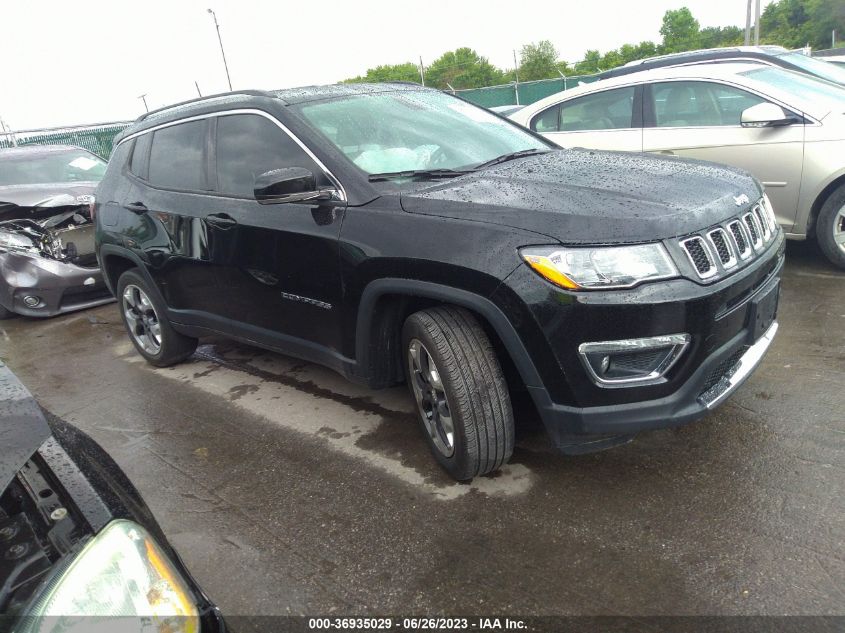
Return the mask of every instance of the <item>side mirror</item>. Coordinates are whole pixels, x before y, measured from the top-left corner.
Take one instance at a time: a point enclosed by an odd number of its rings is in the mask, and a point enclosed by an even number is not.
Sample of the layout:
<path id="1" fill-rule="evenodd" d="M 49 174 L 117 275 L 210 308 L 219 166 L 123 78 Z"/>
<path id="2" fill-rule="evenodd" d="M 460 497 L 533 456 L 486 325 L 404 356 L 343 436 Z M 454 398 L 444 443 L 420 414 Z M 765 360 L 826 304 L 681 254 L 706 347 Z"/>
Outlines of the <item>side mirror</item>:
<path id="1" fill-rule="evenodd" d="M 254 197 L 261 204 L 272 204 L 327 200 L 332 198 L 334 189 L 317 189 L 315 175 L 308 169 L 297 167 L 290 167 L 268 171 L 255 178 L 254 189 Z"/>
<path id="2" fill-rule="evenodd" d="M 760 103 L 743 111 L 741 115 L 741 123 L 742 127 L 756 128 L 782 126 L 789 125 L 795 122 L 795 118 L 782 109 L 781 107 L 771 103 Z"/>

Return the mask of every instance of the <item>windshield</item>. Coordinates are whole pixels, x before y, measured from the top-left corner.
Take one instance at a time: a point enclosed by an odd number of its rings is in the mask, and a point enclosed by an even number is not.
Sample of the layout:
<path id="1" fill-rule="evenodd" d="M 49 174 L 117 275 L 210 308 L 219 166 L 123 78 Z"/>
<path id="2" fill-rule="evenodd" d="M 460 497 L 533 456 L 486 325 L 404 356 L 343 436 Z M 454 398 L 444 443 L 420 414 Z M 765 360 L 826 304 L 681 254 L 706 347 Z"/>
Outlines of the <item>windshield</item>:
<path id="1" fill-rule="evenodd" d="M 105 173 L 106 163 L 96 156 L 84 150 L 69 150 L 67 151 L 46 151 L 42 153 L 23 153 L 11 156 L 0 155 L 0 186 L 82 182 L 99 182 Z"/>
<path id="2" fill-rule="evenodd" d="M 392 92 L 353 96 L 335 100 L 304 104 L 300 109 L 303 116 L 350 160 L 367 174 L 375 174 L 422 170 L 459 170 L 471 168 L 506 154 L 526 150 L 550 150 L 548 144 L 518 127 L 481 108 L 436 91 Z"/>
<path id="3" fill-rule="evenodd" d="M 792 52 L 788 52 L 777 56 L 794 64 L 805 71 L 814 75 L 841 85 L 845 85 L 845 69 L 839 67 L 826 61 L 798 53 Z"/>
<path id="4" fill-rule="evenodd" d="M 845 105 L 845 88 L 814 77 L 776 67 L 761 67 L 739 73 L 741 75 L 770 86 L 817 106 L 826 106 L 828 111 Z"/>

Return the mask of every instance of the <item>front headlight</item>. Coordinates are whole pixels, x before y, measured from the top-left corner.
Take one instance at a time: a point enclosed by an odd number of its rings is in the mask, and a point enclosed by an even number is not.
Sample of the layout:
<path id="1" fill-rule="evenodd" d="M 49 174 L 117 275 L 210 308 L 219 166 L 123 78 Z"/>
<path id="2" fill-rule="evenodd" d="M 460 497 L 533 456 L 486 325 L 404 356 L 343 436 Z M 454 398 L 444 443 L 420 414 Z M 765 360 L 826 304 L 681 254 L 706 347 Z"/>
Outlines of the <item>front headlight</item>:
<path id="1" fill-rule="evenodd" d="M 198 611 L 186 582 L 144 528 L 130 521 L 118 520 L 111 523 L 84 547 L 66 569 L 50 582 L 28 611 L 21 628 L 16 628 L 15 633 L 73 633 L 91 630 L 93 626 L 107 631 L 113 618 L 93 619 L 102 616 L 121 617 L 119 627 L 121 631 L 136 630 L 140 632 L 195 633 L 199 631 Z"/>
<path id="2" fill-rule="evenodd" d="M 17 233 L 1 230 L 0 231 L 0 249 L 18 249 L 25 250 L 32 249 L 34 246 L 32 240 L 25 236 Z"/>
<path id="3" fill-rule="evenodd" d="M 605 247 L 534 247 L 521 249 L 521 255 L 532 269 L 549 281 L 564 288 L 577 290 L 629 288 L 643 282 L 678 277 L 679 272 L 661 243 Z"/>

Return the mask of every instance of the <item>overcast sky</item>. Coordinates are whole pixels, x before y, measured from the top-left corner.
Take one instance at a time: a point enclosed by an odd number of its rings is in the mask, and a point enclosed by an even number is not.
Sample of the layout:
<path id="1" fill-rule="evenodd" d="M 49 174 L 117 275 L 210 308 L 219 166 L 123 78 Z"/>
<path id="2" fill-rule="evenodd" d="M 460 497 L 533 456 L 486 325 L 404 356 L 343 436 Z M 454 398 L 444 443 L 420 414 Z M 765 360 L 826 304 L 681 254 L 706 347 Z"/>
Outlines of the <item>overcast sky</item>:
<path id="1" fill-rule="evenodd" d="M 565 60 L 578 61 L 589 47 L 605 52 L 627 42 L 658 41 L 663 12 L 688 5 L 702 26 L 744 25 L 746 0 L 507 0 L 431 0 L 407 3 L 400 0 L 311 0 L 303 3 L 286 0 L 40 0 L 3 2 L 0 15 L 4 27 L 0 45 L 0 117 L 15 130 L 136 118 L 144 109 L 138 96 L 145 92 L 150 109 L 196 96 L 195 80 L 204 95 L 228 89 L 210 8 L 217 13 L 234 89 L 275 88 L 339 81 L 379 64 L 417 61 L 420 55 L 427 64 L 446 51 L 468 45 L 500 67 L 513 67 L 513 50 L 533 41 L 551 39 Z"/>

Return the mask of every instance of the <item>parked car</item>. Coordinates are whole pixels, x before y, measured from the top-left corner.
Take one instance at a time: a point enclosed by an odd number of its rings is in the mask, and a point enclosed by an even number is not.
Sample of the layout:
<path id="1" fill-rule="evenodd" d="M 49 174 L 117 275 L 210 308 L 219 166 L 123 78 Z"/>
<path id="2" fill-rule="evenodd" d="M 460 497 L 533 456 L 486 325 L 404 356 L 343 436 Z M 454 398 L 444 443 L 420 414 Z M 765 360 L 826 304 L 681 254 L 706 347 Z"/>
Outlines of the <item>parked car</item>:
<path id="1" fill-rule="evenodd" d="M 714 161 L 746 169 L 762 182 L 788 238 L 816 239 L 831 262 L 845 269 L 845 88 L 779 68 L 745 64 L 713 64 L 659 69 L 604 80 L 553 95 L 521 110 L 510 118 L 565 147 L 579 147 L 656 153 Z"/>
<path id="2" fill-rule="evenodd" d="M 699 50 L 670 54 L 632 61 L 623 66 L 600 73 L 600 79 L 619 77 L 651 69 L 715 63 L 743 63 L 779 67 L 843 85 L 845 85 L 845 69 L 829 63 L 825 60 L 777 46 L 742 46 Z"/>
<path id="3" fill-rule="evenodd" d="M 166 539 L 146 504 L 118 466 L 98 444 L 77 428 L 63 422 L 47 420 L 34 399 L 6 365 L 0 362 L 0 435 L 3 439 L 0 467 L 0 614 L 4 631 L 27 633 L 38 631 L 147 630 L 221 633 L 227 629 L 218 609 L 204 595 Z"/>
<path id="4" fill-rule="evenodd" d="M 837 66 L 845 70 L 845 47 L 841 48 L 835 48 L 823 50 L 813 51 L 813 57 Z"/>
<path id="5" fill-rule="evenodd" d="M 656 156 L 561 150 L 539 135 L 449 94 L 402 84 L 353 84 L 266 92 L 244 92 L 197 100 L 146 115 L 122 133 L 97 194 L 97 249 L 106 280 L 116 294 L 129 336 L 139 353 L 154 366 L 168 366 L 190 357 L 200 336 L 216 333 L 320 363 L 375 389 L 406 381 L 417 406 L 421 428 L 437 461 L 456 479 L 465 480 L 496 470 L 510 458 L 515 441 L 510 391 L 528 391 L 555 445 L 569 453 L 602 449 L 630 440 L 637 431 L 687 423 L 701 417 L 727 397 L 754 370 L 774 337 L 784 239 L 758 182 L 741 170 Z"/>
<path id="6" fill-rule="evenodd" d="M 91 214 L 94 189 L 107 168 L 104 160 L 81 148 L 69 146 L 25 146 L 0 150 L 0 320 L 16 314 L 45 317 L 102 304 L 114 300 L 103 282 L 94 251 L 94 227 Z"/>

